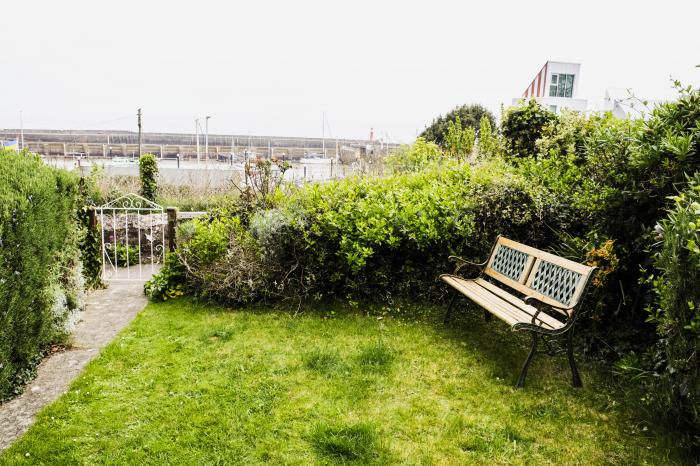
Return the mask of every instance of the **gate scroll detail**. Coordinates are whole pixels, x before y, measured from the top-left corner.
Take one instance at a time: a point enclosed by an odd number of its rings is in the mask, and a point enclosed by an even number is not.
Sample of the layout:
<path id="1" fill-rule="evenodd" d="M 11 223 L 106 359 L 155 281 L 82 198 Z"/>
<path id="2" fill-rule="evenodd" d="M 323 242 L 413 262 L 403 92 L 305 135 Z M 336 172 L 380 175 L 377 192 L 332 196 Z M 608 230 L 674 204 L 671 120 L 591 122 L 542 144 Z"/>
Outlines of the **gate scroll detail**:
<path id="1" fill-rule="evenodd" d="M 137 194 L 127 194 L 95 209 L 97 219 L 100 224 L 102 247 L 102 277 L 104 281 L 145 281 L 158 269 L 164 258 L 167 226 L 167 216 L 163 207 Z"/>

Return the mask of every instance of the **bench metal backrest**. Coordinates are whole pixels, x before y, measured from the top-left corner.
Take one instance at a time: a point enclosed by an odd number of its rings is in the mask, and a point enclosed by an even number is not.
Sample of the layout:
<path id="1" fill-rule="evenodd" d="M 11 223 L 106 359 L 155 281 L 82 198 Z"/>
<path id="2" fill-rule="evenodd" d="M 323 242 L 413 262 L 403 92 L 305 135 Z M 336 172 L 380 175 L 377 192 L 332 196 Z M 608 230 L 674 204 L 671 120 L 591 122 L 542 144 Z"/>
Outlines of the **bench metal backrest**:
<path id="1" fill-rule="evenodd" d="M 578 263 L 499 236 L 493 248 L 483 273 L 504 284 L 526 295 L 534 297 L 546 303 L 556 307 L 570 309 L 576 307 L 595 268 Z M 568 316 L 572 315 L 570 311 L 559 311 Z"/>

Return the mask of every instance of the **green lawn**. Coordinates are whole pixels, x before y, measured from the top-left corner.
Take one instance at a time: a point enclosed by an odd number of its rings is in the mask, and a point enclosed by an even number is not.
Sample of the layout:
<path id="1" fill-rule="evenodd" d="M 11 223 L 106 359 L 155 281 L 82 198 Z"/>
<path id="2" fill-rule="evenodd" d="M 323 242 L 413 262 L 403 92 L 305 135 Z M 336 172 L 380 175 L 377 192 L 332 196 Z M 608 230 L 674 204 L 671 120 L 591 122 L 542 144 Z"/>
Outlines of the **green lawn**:
<path id="1" fill-rule="evenodd" d="M 582 366 L 585 389 L 571 389 L 565 360 L 543 356 L 534 361 L 525 390 L 514 390 L 513 384 L 527 349 L 527 338 L 515 338 L 499 321 L 483 322 L 475 312 L 446 329 L 436 324 L 320 311 L 302 315 L 272 311 L 228 310 L 185 301 L 149 305 L 125 331 L 92 362 L 66 395 L 42 412 L 36 425 L 0 458 L 1 464 L 254 464 L 258 463 L 501 464 L 673 464 L 665 442 L 653 437 L 645 427 L 630 420 L 618 400 L 591 377 L 592 368 Z"/>

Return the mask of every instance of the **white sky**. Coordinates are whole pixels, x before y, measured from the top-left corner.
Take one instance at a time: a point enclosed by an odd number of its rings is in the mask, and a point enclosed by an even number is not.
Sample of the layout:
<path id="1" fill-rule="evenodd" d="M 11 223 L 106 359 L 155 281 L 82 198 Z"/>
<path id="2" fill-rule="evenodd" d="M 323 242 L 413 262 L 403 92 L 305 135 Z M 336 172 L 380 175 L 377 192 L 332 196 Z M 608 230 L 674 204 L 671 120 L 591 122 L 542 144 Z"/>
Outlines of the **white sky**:
<path id="1" fill-rule="evenodd" d="M 322 135 L 322 112 L 327 113 L 327 136 L 367 138 L 371 126 L 379 136 L 387 133 L 391 141 L 409 142 L 432 118 L 462 103 L 482 103 L 499 115 L 500 104 L 520 95 L 547 59 L 582 63 L 578 97 L 601 100 L 607 87 L 632 87 L 641 98 L 673 99 L 670 76 L 689 84 L 700 84 L 700 0 L 517 1 L 489 0 L 467 1 L 331 1 L 95 0 L 0 0 L 0 128 L 18 128 L 21 109 L 25 128 L 90 129 L 136 129 L 136 107 L 144 108 L 144 131 L 194 131 L 194 117 L 211 115 L 210 133 L 264 134 L 313 137 Z"/>

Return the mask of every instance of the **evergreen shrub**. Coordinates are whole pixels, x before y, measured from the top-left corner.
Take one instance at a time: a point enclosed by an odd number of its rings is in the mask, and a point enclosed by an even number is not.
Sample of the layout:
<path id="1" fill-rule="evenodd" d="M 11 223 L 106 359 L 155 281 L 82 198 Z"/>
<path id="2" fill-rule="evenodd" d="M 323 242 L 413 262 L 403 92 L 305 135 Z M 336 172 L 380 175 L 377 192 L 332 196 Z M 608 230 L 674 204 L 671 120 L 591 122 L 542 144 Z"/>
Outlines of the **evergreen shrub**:
<path id="1" fill-rule="evenodd" d="M 78 179 L 68 172 L 47 167 L 38 156 L 6 150 L 0 152 L 0 401 L 16 394 L 21 383 L 31 377 L 36 364 L 47 347 L 64 337 L 73 311 L 82 306 L 84 283 L 81 276 L 78 244 L 80 232 L 77 223 Z"/>
<path id="2" fill-rule="evenodd" d="M 658 339 L 654 356 L 654 377 L 650 377 L 651 389 L 646 399 L 668 418 L 691 433 L 696 448 L 700 449 L 700 174 L 696 174 L 688 188 L 673 199 L 674 206 L 669 209 L 668 216 L 659 223 L 657 230 L 663 241 L 654 256 L 654 264 L 657 274 L 649 277 L 656 299 L 648 308 L 650 321 L 656 324 Z"/>
<path id="3" fill-rule="evenodd" d="M 141 184 L 141 195 L 148 200 L 155 202 L 157 194 L 158 188 L 157 184 L 158 170 L 157 160 L 153 154 L 148 153 L 142 155 L 139 159 L 139 176 Z"/>

